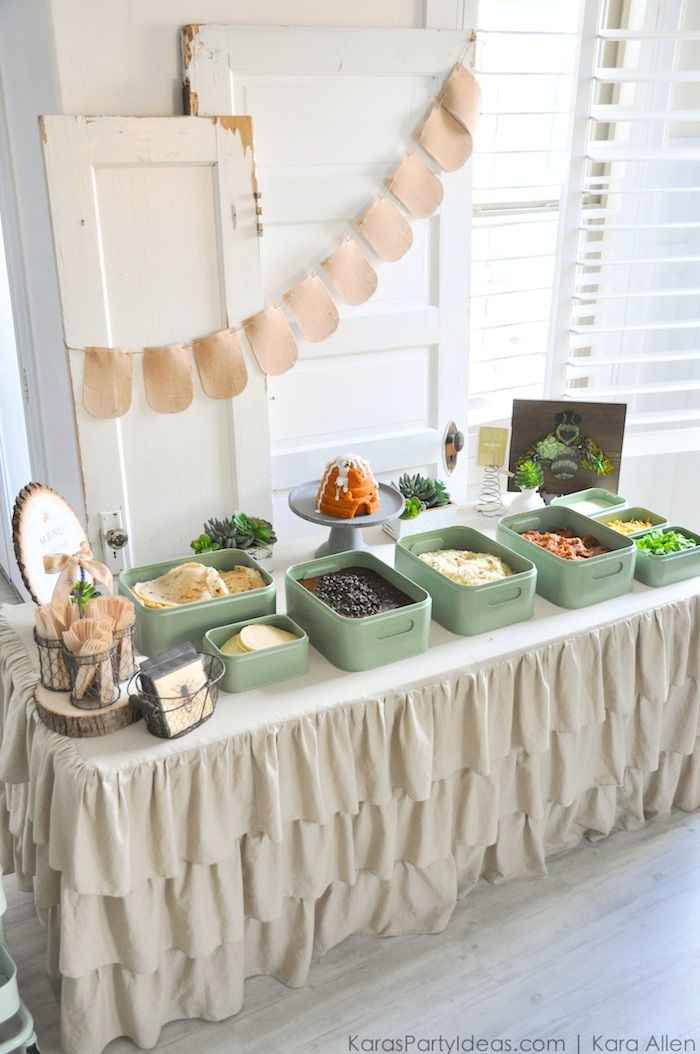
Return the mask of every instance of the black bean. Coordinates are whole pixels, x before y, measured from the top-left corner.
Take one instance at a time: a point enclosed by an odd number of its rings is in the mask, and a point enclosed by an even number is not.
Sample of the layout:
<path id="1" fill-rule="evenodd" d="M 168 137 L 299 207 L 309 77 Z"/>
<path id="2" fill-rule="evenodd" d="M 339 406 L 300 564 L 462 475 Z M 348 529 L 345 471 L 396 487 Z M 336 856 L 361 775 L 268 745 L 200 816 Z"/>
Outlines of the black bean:
<path id="1" fill-rule="evenodd" d="M 408 597 L 389 583 L 372 569 L 359 568 L 331 572 L 320 577 L 316 587 L 316 595 L 338 613 L 347 617 L 360 618 L 397 608 L 411 602 Z"/>

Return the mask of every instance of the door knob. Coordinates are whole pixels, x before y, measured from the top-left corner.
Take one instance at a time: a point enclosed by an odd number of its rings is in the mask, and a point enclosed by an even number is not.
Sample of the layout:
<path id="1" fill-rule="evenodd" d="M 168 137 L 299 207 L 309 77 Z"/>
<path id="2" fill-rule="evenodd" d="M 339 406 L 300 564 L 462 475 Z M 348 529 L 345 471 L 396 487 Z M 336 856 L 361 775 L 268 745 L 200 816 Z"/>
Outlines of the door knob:
<path id="1" fill-rule="evenodd" d="M 106 532 L 105 537 L 106 542 L 109 547 L 114 550 L 119 550 L 124 548 L 128 542 L 128 532 L 122 527 L 111 528 Z"/>
<path id="2" fill-rule="evenodd" d="M 448 425 L 445 433 L 444 442 L 444 459 L 445 467 L 448 472 L 452 472 L 456 466 L 458 455 L 464 448 L 465 444 L 465 439 L 464 434 L 458 427 L 453 420 Z"/>

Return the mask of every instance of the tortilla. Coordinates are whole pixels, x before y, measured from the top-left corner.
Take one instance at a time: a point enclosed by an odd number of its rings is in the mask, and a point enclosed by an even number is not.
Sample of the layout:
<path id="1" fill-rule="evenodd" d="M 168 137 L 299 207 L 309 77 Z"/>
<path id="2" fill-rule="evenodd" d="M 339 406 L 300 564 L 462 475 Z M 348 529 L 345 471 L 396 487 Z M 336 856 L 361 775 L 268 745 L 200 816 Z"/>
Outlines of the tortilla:
<path id="1" fill-rule="evenodd" d="M 228 595 L 229 591 L 217 569 L 193 561 L 180 564 L 155 580 L 137 583 L 131 587 L 133 593 L 146 607 L 159 609 L 177 606 Z"/>

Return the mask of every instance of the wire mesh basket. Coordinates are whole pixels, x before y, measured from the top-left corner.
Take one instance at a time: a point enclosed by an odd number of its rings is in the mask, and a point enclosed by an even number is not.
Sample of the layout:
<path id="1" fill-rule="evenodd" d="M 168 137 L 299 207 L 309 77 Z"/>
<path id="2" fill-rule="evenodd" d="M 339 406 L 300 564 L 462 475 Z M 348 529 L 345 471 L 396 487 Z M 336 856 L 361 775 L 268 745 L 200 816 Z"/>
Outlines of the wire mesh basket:
<path id="1" fill-rule="evenodd" d="M 111 705 L 119 699 L 120 691 L 117 666 L 116 645 L 112 644 L 110 648 L 96 654 L 74 654 L 64 648 L 64 655 L 70 678 L 71 703 L 81 709 L 91 710 L 98 709 Z"/>
<path id="2" fill-rule="evenodd" d="M 175 739 L 192 731 L 212 716 L 220 692 L 220 682 L 225 670 L 223 661 L 217 656 L 198 653 L 197 658 L 201 659 L 205 679 L 192 682 L 190 678 L 184 682 L 178 694 L 155 694 L 149 689 L 140 672 L 133 677 L 129 685 L 129 692 L 132 704 L 143 714 L 150 733 L 161 738 Z"/>
<path id="3" fill-rule="evenodd" d="M 116 646 L 117 672 L 119 681 L 123 682 L 133 677 L 138 670 L 138 664 L 135 658 L 135 647 L 134 643 L 135 623 L 120 630 L 115 629 L 113 636 Z"/>
<path id="4" fill-rule="evenodd" d="M 63 641 L 59 639 L 41 637 L 34 628 L 34 639 L 38 650 L 41 684 L 50 691 L 62 692 L 69 691 L 71 686 L 69 672 L 66 663 Z"/>

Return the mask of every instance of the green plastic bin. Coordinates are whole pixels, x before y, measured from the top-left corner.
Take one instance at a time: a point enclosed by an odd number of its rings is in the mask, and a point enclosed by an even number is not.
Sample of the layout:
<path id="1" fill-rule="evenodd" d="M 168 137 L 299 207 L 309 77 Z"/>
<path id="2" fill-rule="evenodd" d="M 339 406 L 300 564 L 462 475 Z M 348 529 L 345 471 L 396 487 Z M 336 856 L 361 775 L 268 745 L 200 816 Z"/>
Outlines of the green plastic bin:
<path id="1" fill-rule="evenodd" d="M 431 598 L 423 588 L 366 551 L 348 551 L 292 566 L 286 572 L 285 586 L 288 613 L 307 630 L 313 646 L 340 669 L 353 672 L 367 670 L 424 652 L 428 649 L 431 608 Z M 300 580 L 351 567 L 371 568 L 410 598 L 412 603 L 394 610 L 362 618 L 352 618 L 340 615 L 300 584 Z"/>
<path id="2" fill-rule="evenodd" d="M 530 618 L 533 612 L 537 571 L 530 560 L 476 530 L 466 526 L 456 525 L 425 532 L 399 540 L 394 551 L 396 568 L 424 588 L 432 597 L 432 611 L 434 619 L 453 633 L 466 636 L 488 632 Z M 447 577 L 420 559 L 419 555 L 439 549 L 451 549 L 490 553 L 502 559 L 513 571 L 512 575 L 501 580 L 474 586 L 462 585 Z"/>
<path id="3" fill-rule="evenodd" d="M 635 575 L 637 580 L 649 586 L 657 587 L 671 584 L 700 574 L 700 536 L 687 528 L 667 525 L 668 529 L 680 532 L 697 543 L 697 548 L 664 555 L 655 555 L 637 548 Z"/>
<path id="4" fill-rule="evenodd" d="M 566 506 L 549 506 L 541 509 L 503 517 L 498 521 L 497 539 L 532 561 L 538 569 L 536 591 L 553 603 L 565 608 L 580 608 L 625 594 L 631 589 L 635 567 L 636 547 L 634 541 Z M 549 552 L 521 536 L 524 531 L 533 530 L 542 532 L 553 531 L 561 527 L 571 528 L 578 536 L 592 536 L 612 551 L 601 555 L 578 561 L 570 561 Z"/>
<path id="5" fill-rule="evenodd" d="M 574 511 L 581 512 L 576 506 L 583 502 L 600 502 L 600 508 L 597 513 L 592 510 L 587 512 L 582 512 L 583 515 L 592 516 L 608 511 L 613 508 L 623 508 L 626 504 L 626 499 L 608 490 L 598 487 L 594 487 L 553 498 L 551 502 L 552 506 L 574 507 Z"/>
<path id="6" fill-rule="evenodd" d="M 309 669 L 309 638 L 305 631 L 287 615 L 275 614 L 247 620 L 209 630 L 205 635 L 203 645 L 204 650 L 219 657 L 224 663 L 225 671 L 221 683 L 222 691 L 237 693 L 304 675 Z M 296 640 L 246 654 L 229 655 L 221 652 L 220 646 L 245 627 L 252 624 L 268 624 L 295 634 Z"/>
<path id="7" fill-rule="evenodd" d="M 262 615 L 274 613 L 276 605 L 276 591 L 273 579 L 246 551 L 237 549 L 225 549 L 195 556 L 185 556 L 156 564 L 128 569 L 119 575 L 119 591 L 133 601 L 136 611 L 135 644 L 141 653 L 151 656 L 188 639 L 200 651 L 205 632 L 211 628 Z M 163 609 L 148 608 L 131 592 L 131 586 L 138 582 L 151 580 L 188 561 L 198 562 L 222 570 L 229 570 L 238 565 L 251 566 L 259 572 L 265 583 L 264 587 L 245 592 Z"/>
<path id="8" fill-rule="evenodd" d="M 668 527 L 668 519 L 643 507 L 625 508 L 607 511 L 591 516 L 594 521 L 608 525 L 610 521 L 618 519 L 625 521 L 636 519 L 650 521 L 653 527 L 643 529 L 624 536 L 632 538 L 636 537 L 648 530 L 658 527 Z"/>

